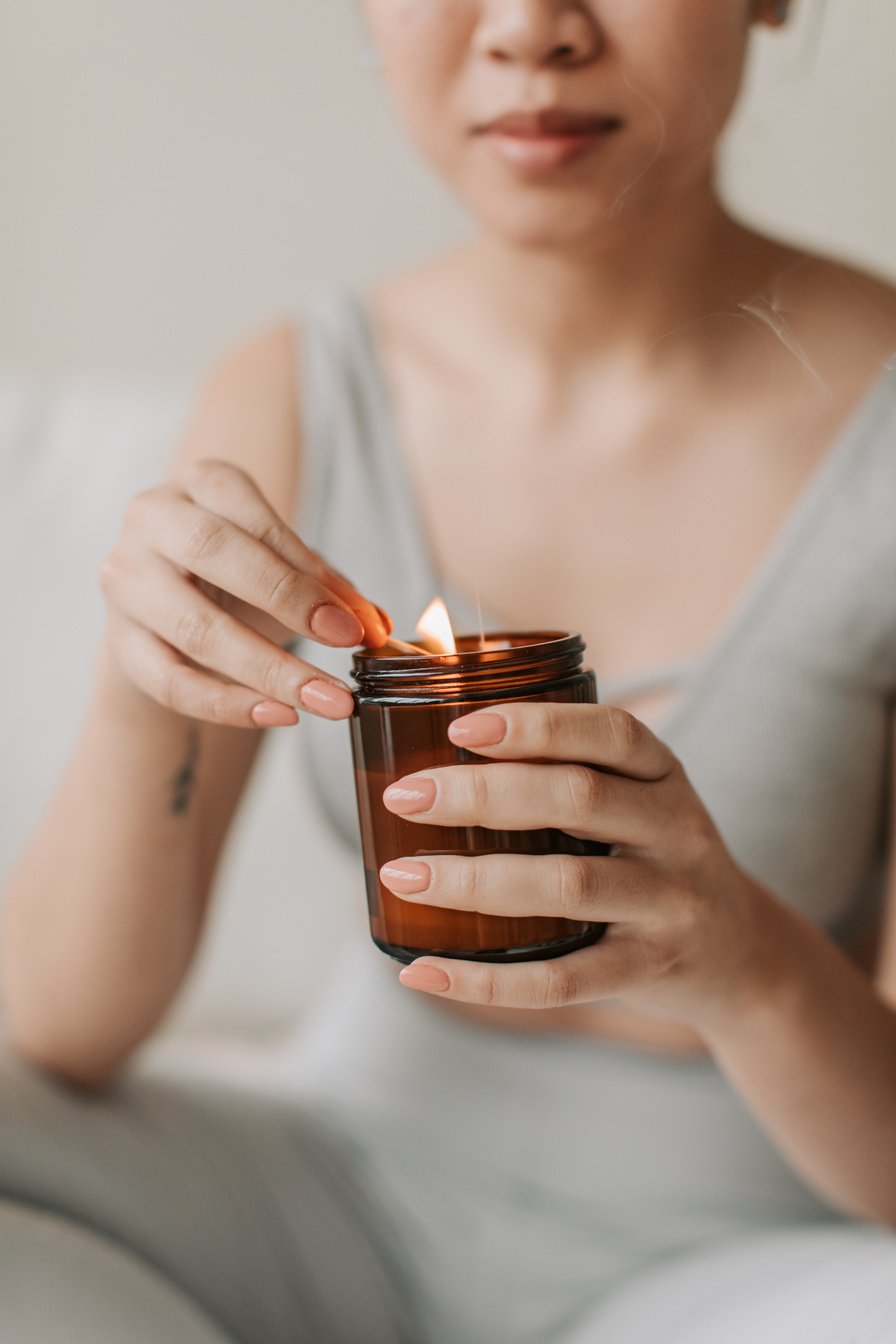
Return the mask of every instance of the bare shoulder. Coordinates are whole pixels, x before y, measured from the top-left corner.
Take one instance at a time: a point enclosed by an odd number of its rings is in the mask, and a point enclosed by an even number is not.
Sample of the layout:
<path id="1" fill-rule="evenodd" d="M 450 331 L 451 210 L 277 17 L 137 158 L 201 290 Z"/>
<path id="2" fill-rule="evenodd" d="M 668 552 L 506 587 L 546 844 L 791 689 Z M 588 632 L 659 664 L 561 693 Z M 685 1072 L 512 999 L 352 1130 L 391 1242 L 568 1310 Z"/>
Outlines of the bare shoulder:
<path id="1" fill-rule="evenodd" d="M 434 303 L 442 306 L 463 282 L 463 276 L 466 270 L 466 249 L 459 248 L 426 259 L 419 263 L 383 278 L 372 292 L 372 300 L 377 311 L 399 325 L 406 323 L 417 327 L 421 325 L 419 319 L 428 312 L 431 318 Z"/>
<path id="2" fill-rule="evenodd" d="M 796 252 L 775 279 L 773 297 L 782 317 L 803 330 L 803 343 L 834 381 L 861 384 L 896 356 L 896 287 L 886 278 L 845 262 L 809 252 Z"/>
<path id="3" fill-rule="evenodd" d="M 829 280 L 830 284 L 841 287 L 841 292 L 851 293 L 859 310 L 867 314 L 873 312 L 891 321 L 896 317 L 896 284 L 886 277 L 851 264 L 821 257 L 817 262 L 821 275 Z"/>
<path id="4" fill-rule="evenodd" d="M 300 453 L 300 395 L 298 372 L 301 335 L 294 323 L 281 319 L 247 335 L 215 360 L 202 380 L 178 448 L 174 469 L 196 460 L 213 457 L 232 462 L 251 474 L 281 516 L 294 516 Z"/>
<path id="5" fill-rule="evenodd" d="M 891 352 L 896 352 L 896 285 L 886 278 L 855 266 L 827 259 L 815 261 L 824 293 L 831 303 L 836 303 L 838 312 L 851 323 L 862 328 L 871 342 L 882 345 Z"/>
<path id="6" fill-rule="evenodd" d="M 458 249 L 429 259 L 423 263 L 388 277 L 371 292 L 370 301 L 387 358 L 394 364 L 413 371 L 417 377 L 436 372 L 442 377 L 467 365 L 472 331 L 469 276 L 465 249 Z M 433 314 L 438 314 L 438 321 L 433 321 Z"/>

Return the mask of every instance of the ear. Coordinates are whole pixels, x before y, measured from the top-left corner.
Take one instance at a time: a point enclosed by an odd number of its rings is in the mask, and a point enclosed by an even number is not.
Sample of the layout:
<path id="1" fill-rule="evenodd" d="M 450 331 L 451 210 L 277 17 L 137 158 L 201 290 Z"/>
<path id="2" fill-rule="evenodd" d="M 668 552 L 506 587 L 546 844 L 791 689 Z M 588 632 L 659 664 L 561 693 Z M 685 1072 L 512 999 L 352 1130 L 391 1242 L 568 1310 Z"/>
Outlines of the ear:
<path id="1" fill-rule="evenodd" d="M 791 5 L 789 0 L 755 0 L 753 8 L 753 22 L 767 26 L 779 28 L 786 24 L 790 15 Z"/>

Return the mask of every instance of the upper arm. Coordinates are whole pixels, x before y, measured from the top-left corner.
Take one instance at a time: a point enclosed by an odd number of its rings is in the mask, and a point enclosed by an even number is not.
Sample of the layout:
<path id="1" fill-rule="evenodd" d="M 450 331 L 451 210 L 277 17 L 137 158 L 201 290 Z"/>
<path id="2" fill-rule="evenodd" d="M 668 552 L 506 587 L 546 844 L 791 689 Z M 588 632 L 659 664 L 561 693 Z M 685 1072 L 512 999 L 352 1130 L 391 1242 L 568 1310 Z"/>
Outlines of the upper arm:
<path id="1" fill-rule="evenodd" d="M 889 785 L 889 846 L 884 916 L 876 972 L 876 981 L 881 995 L 896 1008 L 896 715 L 892 715 L 891 725 Z"/>
<path id="2" fill-rule="evenodd" d="M 280 322 L 262 330 L 223 357 L 203 382 L 171 463 L 171 475 L 200 459 L 215 458 L 234 463 L 252 476 L 276 512 L 289 524 L 295 516 L 300 449 L 297 373 L 299 337 L 293 324 Z"/>
<path id="3" fill-rule="evenodd" d="M 209 457 L 229 462 L 249 473 L 280 518 L 291 526 L 297 511 L 300 457 L 298 366 L 298 334 L 293 326 L 284 322 L 266 328 L 226 355 L 204 380 L 170 464 L 169 475 L 175 477 L 192 463 Z M 264 732 L 203 723 L 199 727 L 201 735 L 201 762 L 197 780 L 196 805 L 202 816 L 203 848 L 208 880 L 258 751 Z"/>

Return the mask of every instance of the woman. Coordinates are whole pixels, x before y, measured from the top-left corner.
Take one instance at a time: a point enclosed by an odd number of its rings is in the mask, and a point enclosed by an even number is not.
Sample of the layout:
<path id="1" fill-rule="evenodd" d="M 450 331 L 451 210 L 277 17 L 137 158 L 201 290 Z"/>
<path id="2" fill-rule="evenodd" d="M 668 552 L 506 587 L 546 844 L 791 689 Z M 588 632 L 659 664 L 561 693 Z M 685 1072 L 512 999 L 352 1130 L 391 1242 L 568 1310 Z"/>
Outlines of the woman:
<path id="1" fill-rule="evenodd" d="M 242 347 L 208 382 L 169 482 L 136 498 L 101 574 L 109 615 L 90 713 L 69 772 L 7 895 L 2 971 L 17 1062 L 6 1065 L 4 1190 L 111 1233 L 164 1273 L 238 1340 L 572 1341 L 670 1338 L 676 1309 L 686 1310 L 683 1339 L 733 1339 L 740 1324 L 793 1340 L 813 1308 L 812 1339 L 883 1339 L 896 1314 L 892 1225 L 896 1222 L 896 931 L 882 867 L 895 820 L 885 812 L 894 758 L 896 387 L 884 367 L 896 343 L 896 295 L 877 280 L 748 230 L 722 209 L 712 181 L 715 145 L 736 96 L 751 28 L 787 22 L 787 4 L 712 0 L 366 0 L 367 17 L 391 93 L 412 136 L 481 225 L 472 244 L 385 284 L 366 302 L 335 294 L 310 306 L 300 334 L 281 326 Z M 551 825 L 615 844 L 611 857 L 586 860 L 396 856 L 382 879 L 404 899 L 504 913 L 569 914 L 611 922 L 600 944 L 551 961 L 496 967 L 426 956 L 400 972 L 374 953 L 351 964 L 319 1017 L 295 1104 L 271 1104 L 116 1075 L 169 1007 L 198 947 L 219 850 L 264 728 L 297 723 L 329 822 L 354 845 L 357 826 L 344 740 L 327 722 L 350 715 L 346 650 L 407 631 L 436 590 L 468 629 L 479 597 L 493 627 L 580 629 L 608 703 L 553 711 L 522 704 L 460 720 L 451 736 L 490 762 L 411 775 L 384 799 L 397 812 L 439 824 Z M 104 1194 L 80 1174 L 99 1154 L 110 1170 Z M 35 1128 L 66 1144 L 32 1157 Z M 52 1087 L 33 1064 L 100 1096 Z"/>

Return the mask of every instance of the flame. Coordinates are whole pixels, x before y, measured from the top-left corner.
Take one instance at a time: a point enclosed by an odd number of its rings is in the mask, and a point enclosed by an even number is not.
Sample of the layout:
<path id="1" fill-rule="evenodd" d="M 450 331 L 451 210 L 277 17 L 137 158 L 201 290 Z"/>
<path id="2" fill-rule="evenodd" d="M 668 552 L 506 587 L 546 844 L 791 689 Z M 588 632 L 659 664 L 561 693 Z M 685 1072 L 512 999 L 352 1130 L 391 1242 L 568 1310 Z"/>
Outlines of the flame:
<path id="1" fill-rule="evenodd" d="M 428 606 L 416 625 L 417 633 L 440 653 L 453 654 L 457 652 L 455 638 L 447 608 L 441 598 L 435 598 Z"/>

